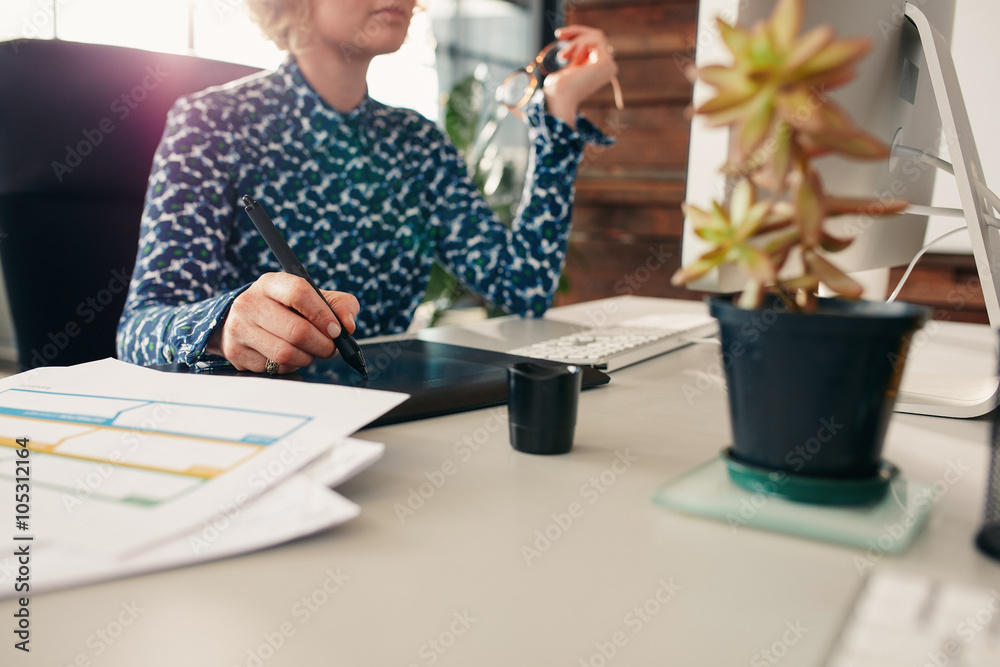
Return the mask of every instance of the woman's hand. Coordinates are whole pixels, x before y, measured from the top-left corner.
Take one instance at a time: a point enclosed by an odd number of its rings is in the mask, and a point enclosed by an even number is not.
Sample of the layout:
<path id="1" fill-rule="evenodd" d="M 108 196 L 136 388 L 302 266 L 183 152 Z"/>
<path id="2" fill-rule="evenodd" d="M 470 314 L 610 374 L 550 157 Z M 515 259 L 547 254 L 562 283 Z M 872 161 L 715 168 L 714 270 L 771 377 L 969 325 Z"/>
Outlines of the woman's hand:
<path id="1" fill-rule="evenodd" d="M 233 301 L 225 321 L 217 327 L 207 348 L 208 352 L 223 356 L 239 370 L 263 372 L 268 358 L 278 363 L 278 373 L 288 373 L 310 364 L 316 358 L 328 358 L 337 353 L 332 339 L 339 335 L 340 327 L 327 307 L 305 279 L 286 273 L 269 273 L 263 275 Z M 322 290 L 324 296 L 349 334 L 355 331 L 355 316 L 360 310 L 359 302 L 354 296 L 345 293 Z"/>
<path id="2" fill-rule="evenodd" d="M 584 26 L 574 25 L 556 29 L 555 34 L 558 39 L 569 43 L 561 50 L 561 55 L 569 61 L 562 69 L 546 77 L 543 85 L 548 112 L 575 128 L 579 106 L 586 99 L 609 83 L 617 75 L 618 69 L 614 59 L 613 49 L 602 30 Z"/>

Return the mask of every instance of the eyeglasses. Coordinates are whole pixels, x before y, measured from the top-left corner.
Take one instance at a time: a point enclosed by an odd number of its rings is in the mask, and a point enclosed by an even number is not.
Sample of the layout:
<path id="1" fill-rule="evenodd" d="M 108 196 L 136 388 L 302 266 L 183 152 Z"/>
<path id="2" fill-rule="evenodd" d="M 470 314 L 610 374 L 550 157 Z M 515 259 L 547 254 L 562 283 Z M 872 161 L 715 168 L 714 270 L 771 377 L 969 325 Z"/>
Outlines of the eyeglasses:
<path id="1" fill-rule="evenodd" d="M 488 116 L 488 120 L 478 134 L 474 142 L 465 152 L 466 163 L 474 171 L 486 153 L 499 129 L 501 123 L 508 113 L 513 113 L 523 119 L 522 108 L 527 104 L 544 81 L 546 76 L 563 68 L 570 62 L 559 54 L 568 44 L 564 41 L 556 41 L 544 47 L 532 63 L 509 74 L 501 83 L 495 91 L 495 106 Z M 620 110 L 624 109 L 620 85 L 616 77 L 612 77 L 611 82 L 616 107 Z"/>
<path id="2" fill-rule="evenodd" d="M 544 81 L 545 77 L 565 67 L 569 61 L 559 54 L 568 43 L 564 41 L 556 41 L 545 46 L 532 62 L 525 67 L 509 74 L 496 89 L 496 101 L 512 111 L 517 111 L 527 104 Z M 613 88 L 615 104 L 620 111 L 624 108 L 620 85 L 616 77 L 612 77 L 611 83 Z"/>

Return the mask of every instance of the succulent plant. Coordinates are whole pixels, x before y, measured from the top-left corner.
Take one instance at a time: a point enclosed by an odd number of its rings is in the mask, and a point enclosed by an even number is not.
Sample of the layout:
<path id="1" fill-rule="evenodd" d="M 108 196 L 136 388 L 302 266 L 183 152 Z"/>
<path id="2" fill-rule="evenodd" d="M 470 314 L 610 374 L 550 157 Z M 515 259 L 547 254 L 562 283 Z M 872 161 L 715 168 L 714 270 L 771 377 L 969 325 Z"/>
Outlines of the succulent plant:
<path id="1" fill-rule="evenodd" d="M 904 210 L 906 202 L 841 198 L 826 194 L 811 160 L 831 153 L 859 159 L 885 159 L 890 150 L 883 142 L 855 126 L 849 116 L 826 95 L 827 91 L 843 85 L 855 77 L 855 66 L 871 47 L 865 39 L 837 39 L 829 26 L 820 26 L 800 35 L 804 0 L 778 0 L 770 17 L 749 28 L 735 27 L 718 18 L 719 31 L 733 58 L 732 64 L 704 66 L 695 72 L 700 79 L 715 88 L 715 95 L 695 110 L 712 126 L 729 126 L 735 136 L 732 151 L 722 171 L 737 180 L 727 206 L 715 201 L 709 212 L 687 204 L 683 207 L 698 234 L 711 248 L 691 265 L 682 268 L 672 277 L 673 284 L 685 284 L 724 264 L 735 263 L 747 278 L 739 305 L 749 308 L 759 307 L 766 289 L 773 289 L 792 308 L 812 309 L 820 282 L 842 297 L 858 298 L 863 288 L 826 259 L 823 253 L 845 249 L 852 241 L 829 234 L 824 227 L 826 218 L 847 214 L 886 215 Z M 802 272 L 789 278 L 783 270 L 792 256 L 798 257 Z"/>

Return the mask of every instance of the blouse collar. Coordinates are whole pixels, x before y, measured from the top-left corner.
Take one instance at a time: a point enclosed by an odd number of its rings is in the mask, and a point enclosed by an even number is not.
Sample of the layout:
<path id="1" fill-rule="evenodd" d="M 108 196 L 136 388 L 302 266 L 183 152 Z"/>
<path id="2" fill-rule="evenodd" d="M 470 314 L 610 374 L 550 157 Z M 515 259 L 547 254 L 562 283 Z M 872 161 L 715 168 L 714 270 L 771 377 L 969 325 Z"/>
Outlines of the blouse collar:
<path id="1" fill-rule="evenodd" d="M 301 116 L 324 125 L 331 123 L 338 125 L 353 125 L 371 115 L 377 105 L 366 93 L 360 104 L 350 111 L 342 112 L 329 105 L 309 83 L 301 71 L 294 57 L 289 55 L 274 74 L 281 87 L 286 107 Z"/>

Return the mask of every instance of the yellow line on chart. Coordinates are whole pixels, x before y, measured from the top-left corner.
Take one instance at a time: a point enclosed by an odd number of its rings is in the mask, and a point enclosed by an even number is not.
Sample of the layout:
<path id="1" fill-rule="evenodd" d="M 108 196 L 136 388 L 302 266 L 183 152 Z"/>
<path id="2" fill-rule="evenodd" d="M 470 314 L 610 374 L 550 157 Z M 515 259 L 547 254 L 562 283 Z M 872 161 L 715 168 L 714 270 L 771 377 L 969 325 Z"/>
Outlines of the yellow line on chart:
<path id="1" fill-rule="evenodd" d="M 59 439 L 54 442 L 38 443 L 36 440 L 29 438 L 27 449 L 31 451 L 44 452 L 49 453 L 68 439 L 93 432 L 96 427 L 89 427 L 82 431 Z M 21 445 L 18 445 L 15 438 L 8 438 L 4 436 L 0 436 L 0 445 L 19 449 Z M 32 418 L 18 417 L 20 419 L 30 419 Z"/>
<path id="2" fill-rule="evenodd" d="M 170 474 L 176 474 L 205 479 L 210 479 L 242 463 L 252 455 L 257 453 L 267 446 L 254 443 L 248 443 L 207 437 L 149 431 L 124 427 L 99 425 L 89 427 L 86 431 L 68 436 L 53 444 L 36 445 L 29 439 L 28 450 L 70 458 Z M 139 438 L 156 437 L 175 438 L 214 443 L 229 446 L 249 447 L 255 450 L 240 458 L 228 468 L 222 469 L 199 465 L 194 466 L 184 471 L 156 467 L 121 461 L 115 461 L 105 458 L 93 457 L 58 451 L 54 449 L 69 440 L 93 433 L 100 430 L 113 431 L 120 434 L 129 433 L 135 434 Z M 16 443 L 16 439 L 0 436 L 0 445 L 15 448 L 21 448 Z M 18 416 L 14 418 L 50 423 L 55 420 Z"/>
<path id="3" fill-rule="evenodd" d="M 119 432 L 128 432 L 142 434 L 153 437 L 157 436 L 218 443 L 232 445 L 262 447 L 266 445 L 212 437 L 141 429 L 123 426 L 92 424 L 76 424 L 75 422 L 18 415 L 6 415 L 10 418 L 47 423 L 67 424 L 73 426 L 80 426 L 88 429 L 85 433 L 89 433 L 94 430 L 109 430 Z M 56 444 L 61 443 L 70 438 L 77 437 L 83 433 L 77 433 L 61 440 Z M 4 444 L 5 437 L 0 436 L 0 444 Z M 31 449 L 30 439 L 29 435 L 29 449 Z M 10 442 L 14 442 L 13 438 Z"/>
<path id="4" fill-rule="evenodd" d="M 184 471 L 172 469 L 168 469 L 122 461 L 113 461 L 105 458 L 91 457 L 71 453 L 55 452 L 38 452 L 45 454 L 83 461 L 98 463 L 134 469 L 193 477 L 204 479 L 210 479 L 226 471 L 202 466 L 196 466 Z M 244 456 L 238 463 L 246 459 Z"/>

